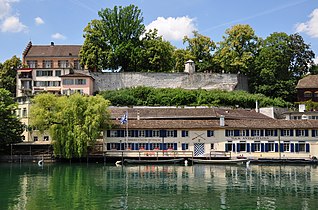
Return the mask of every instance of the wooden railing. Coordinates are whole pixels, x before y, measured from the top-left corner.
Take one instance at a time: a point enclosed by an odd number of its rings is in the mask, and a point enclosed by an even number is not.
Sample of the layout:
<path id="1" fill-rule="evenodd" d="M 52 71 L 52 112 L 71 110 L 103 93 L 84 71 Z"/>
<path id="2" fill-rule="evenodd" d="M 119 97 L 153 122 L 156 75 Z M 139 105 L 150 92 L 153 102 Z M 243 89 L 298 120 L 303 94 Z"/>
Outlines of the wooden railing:
<path id="1" fill-rule="evenodd" d="M 182 158 L 180 157 L 187 158 L 193 158 L 193 152 L 191 151 L 187 151 L 167 150 L 107 150 L 109 151 L 104 151 L 103 155 L 106 157 L 120 157 L 129 158 L 127 157 L 136 158 L 162 158 Z"/>

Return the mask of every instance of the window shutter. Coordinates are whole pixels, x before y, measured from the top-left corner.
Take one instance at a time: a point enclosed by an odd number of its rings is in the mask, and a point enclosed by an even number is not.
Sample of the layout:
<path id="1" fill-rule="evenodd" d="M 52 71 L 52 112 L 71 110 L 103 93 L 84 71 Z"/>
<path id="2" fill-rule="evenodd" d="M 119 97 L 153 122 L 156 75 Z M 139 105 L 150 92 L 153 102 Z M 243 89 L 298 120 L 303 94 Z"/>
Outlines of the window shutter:
<path id="1" fill-rule="evenodd" d="M 278 143 L 275 143 L 275 152 L 278 152 Z"/>
<path id="2" fill-rule="evenodd" d="M 291 143 L 291 152 L 294 152 L 294 143 Z"/>
<path id="3" fill-rule="evenodd" d="M 174 130 L 174 137 L 177 137 L 177 130 Z"/>
<path id="4" fill-rule="evenodd" d="M 277 130 L 274 131 L 274 136 L 278 136 Z"/>
<path id="5" fill-rule="evenodd" d="M 312 129 L 312 137 L 313 137 L 317 136 L 314 134 L 316 134 L 316 130 Z"/>
<path id="6" fill-rule="evenodd" d="M 306 152 L 309 153 L 310 151 L 310 147 L 309 143 L 306 143 Z"/>
<path id="7" fill-rule="evenodd" d="M 260 133 L 261 136 L 264 136 L 264 130 L 261 130 Z"/>
<path id="8" fill-rule="evenodd" d="M 305 133 L 305 135 L 306 137 L 310 135 L 308 135 L 308 130 L 306 128 Z"/>
<path id="9" fill-rule="evenodd" d="M 225 130 L 225 136 L 229 136 L 229 130 Z"/>
<path id="10" fill-rule="evenodd" d="M 296 130 L 296 136 L 299 136 L 300 134 L 300 130 Z"/>
<path id="11" fill-rule="evenodd" d="M 250 143 L 247 143 L 246 146 L 246 151 L 249 152 L 250 152 Z"/>
<path id="12" fill-rule="evenodd" d="M 110 150 L 110 143 L 107 143 L 107 150 Z"/>
<path id="13" fill-rule="evenodd" d="M 174 143 L 174 150 L 177 150 L 177 143 Z"/>
<path id="14" fill-rule="evenodd" d="M 284 130 L 282 128 L 281 132 L 281 136 L 285 135 L 284 134 Z"/>
<path id="15" fill-rule="evenodd" d="M 261 152 L 264 152 L 265 150 L 264 145 L 265 147 L 264 143 L 261 143 Z"/>
<path id="16" fill-rule="evenodd" d="M 249 136 L 249 130 L 246 130 L 246 136 Z"/>
<path id="17" fill-rule="evenodd" d="M 150 130 L 149 131 L 149 137 L 152 137 L 152 132 L 154 131 Z"/>
<path id="18" fill-rule="evenodd" d="M 185 143 L 182 143 L 182 150 L 185 150 Z"/>
<path id="19" fill-rule="evenodd" d="M 290 136 L 294 136 L 294 130 L 292 129 L 290 129 Z"/>
<path id="20" fill-rule="evenodd" d="M 207 137 L 211 137 L 211 134 L 209 130 L 207 130 Z"/>
<path id="21" fill-rule="evenodd" d="M 240 152 L 240 146 L 241 145 L 237 144 L 237 152 Z"/>
<path id="22" fill-rule="evenodd" d="M 265 152 L 268 152 L 269 144 L 267 143 L 265 143 Z"/>
<path id="23" fill-rule="evenodd" d="M 232 144 L 233 149 L 232 150 L 233 152 L 237 151 L 235 149 L 235 144 Z"/>
<path id="24" fill-rule="evenodd" d="M 107 137 L 110 137 L 110 130 L 107 130 Z"/>
<path id="25" fill-rule="evenodd" d="M 135 137 L 139 137 L 138 132 L 138 130 L 135 130 Z"/>
<path id="26" fill-rule="evenodd" d="M 239 136 L 239 130 L 234 130 L 234 136 Z"/>
<path id="27" fill-rule="evenodd" d="M 185 132 L 186 131 L 182 130 L 182 137 L 185 137 Z"/>
<path id="28" fill-rule="evenodd" d="M 165 142 L 163 145 L 163 149 L 166 150 L 167 150 L 167 144 Z"/>
<path id="29" fill-rule="evenodd" d="M 228 152 L 228 143 L 226 143 L 225 146 L 225 152 Z"/>
<path id="30" fill-rule="evenodd" d="M 295 145 L 295 152 L 299 152 L 299 144 L 297 142 Z"/>
<path id="31" fill-rule="evenodd" d="M 280 144 L 280 152 L 284 152 L 284 145 L 282 144 Z"/>

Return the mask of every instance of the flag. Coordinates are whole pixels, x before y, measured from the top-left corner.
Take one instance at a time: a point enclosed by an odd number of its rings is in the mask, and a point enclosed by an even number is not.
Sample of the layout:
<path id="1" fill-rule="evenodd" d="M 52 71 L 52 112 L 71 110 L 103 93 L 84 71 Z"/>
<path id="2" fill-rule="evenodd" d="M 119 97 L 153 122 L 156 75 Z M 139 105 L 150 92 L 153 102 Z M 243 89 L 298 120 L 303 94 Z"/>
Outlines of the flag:
<path id="1" fill-rule="evenodd" d="M 120 120 L 121 124 L 126 124 L 128 121 L 128 114 L 126 111 L 125 114 L 122 116 Z"/>

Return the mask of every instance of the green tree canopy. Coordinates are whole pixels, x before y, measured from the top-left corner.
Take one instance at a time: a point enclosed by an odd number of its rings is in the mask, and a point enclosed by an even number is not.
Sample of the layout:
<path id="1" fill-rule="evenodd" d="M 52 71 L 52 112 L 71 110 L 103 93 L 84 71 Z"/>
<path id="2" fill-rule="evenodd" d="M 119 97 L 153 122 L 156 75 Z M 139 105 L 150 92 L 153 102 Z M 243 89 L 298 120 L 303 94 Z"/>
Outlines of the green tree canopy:
<path id="1" fill-rule="evenodd" d="M 67 158 L 78 157 L 82 157 L 86 155 L 88 151 L 88 146 L 93 146 L 103 130 L 109 126 L 109 114 L 107 110 L 109 102 L 100 96 L 83 96 L 79 94 L 74 94 L 70 96 L 56 96 L 52 94 L 41 94 L 34 97 L 30 112 L 30 117 L 31 125 L 37 128 L 41 131 L 48 130 L 52 138 L 54 150 L 54 154 L 59 157 Z"/>
<path id="2" fill-rule="evenodd" d="M 9 144 L 14 143 L 21 142 L 21 135 L 23 131 L 23 126 L 15 113 L 17 106 L 17 105 L 14 100 L 9 91 L 2 88 L 0 88 L 0 142 L 0 148 L 3 148 Z"/>
<path id="3" fill-rule="evenodd" d="M 2 65 L 0 63 L 0 88 L 3 88 L 10 91 L 13 97 L 16 93 L 16 80 L 17 70 L 21 65 L 21 61 L 18 57 L 14 56 L 10 59 L 5 61 Z"/>
<path id="4" fill-rule="evenodd" d="M 196 31 L 193 31 L 193 33 L 194 37 L 192 38 L 185 36 L 183 40 L 183 43 L 188 43 L 188 46 L 185 48 L 190 51 L 190 52 L 194 58 L 194 61 L 196 65 L 198 71 L 210 70 L 212 67 L 212 53 L 214 50 L 216 46 L 214 42 L 208 37 L 200 34 Z"/>
<path id="5" fill-rule="evenodd" d="M 216 50 L 214 57 L 214 61 L 221 67 L 224 72 L 235 73 L 242 73 L 249 76 L 249 72 L 252 70 L 252 66 L 254 58 L 257 53 L 259 38 L 255 34 L 254 30 L 248 25 L 244 25 L 238 24 L 229 29 L 226 30 L 226 36 L 223 37 L 223 41 L 220 42 Z"/>
<path id="6" fill-rule="evenodd" d="M 87 66 L 88 68 L 98 70 L 110 68 L 118 68 L 120 65 L 124 71 L 133 71 L 135 66 L 132 60 L 136 56 L 134 55 L 136 47 L 140 46 L 140 36 L 145 32 L 145 28 L 141 11 L 137 6 L 131 5 L 124 7 L 120 6 L 116 6 L 112 9 L 107 8 L 103 9 L 98 12 L 100 19 L 91 21 L 84 30 L 84 36 L 85 40 L 82 48 L 80 52 L 81 64 Z"/>

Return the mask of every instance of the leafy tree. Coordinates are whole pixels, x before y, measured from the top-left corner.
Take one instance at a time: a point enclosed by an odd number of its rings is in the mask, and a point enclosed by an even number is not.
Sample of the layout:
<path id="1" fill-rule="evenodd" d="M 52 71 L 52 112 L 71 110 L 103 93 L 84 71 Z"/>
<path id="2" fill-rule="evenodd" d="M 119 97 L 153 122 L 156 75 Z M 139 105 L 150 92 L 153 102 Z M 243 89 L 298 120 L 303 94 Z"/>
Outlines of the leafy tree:
<path id="1" fill-rule="evenodd" d="M 0 148 L 3 148 L 10 144 L 20 142 L 21 140 L 21 135 L 23 131 L 23 127 L 17 116 L 15 115 L 15 111 L 17 107 L 17 105 L 12 97 L 10 92 L 9 91 L 2 88 L 0 88 L 0 142 Z"/>
<path id="2" fill-rule="evenodd" d="M 101 131 L 109 126 L 109 114 L 107 109 L 109 102 L 105 100 L 100 96 L 83 96 L 79 94 L 74 94 L 68 97 L 64 96 L 59 97 L 51 94 L 41 94 L 34 97 L 30 113 L 30 119 L 32 126 L 36 127 L 41 131 L 48 130 L 52 138 L 55 156 L 67 158 L 78 157 L 82 157 L 88 153 L 88 146 L 93 146 L 100 135 Z"/>
<path id="3" fill-rule="evenodd" d="M 21 65 L 21 60 L 15 56 L 14 56 L 10 59 L 5 61 L 2 65 L 0 63 L 0 88 L 3 88 L 8 90 L 11 92 L 12 96 L 15 96 L 16 92 L 16 83 L 17 67 L 18 69 Z"/>
<path id="4" fill-rule="evenodd" d="M 84 36 L 85 40 L 82 48 L 80 52 L 81 64 L 93 69 L 98 70 L 110 68 L 116 68 L 121 65 L 124 71 L 129 71 L 136 70 L 131 59 L 134 57 L 135 48 L 140 46 L 140 36 L 145 32 L 145 26 L 142 24 L 143 20 L 142 14 L 138 7 L 130 4 L 128 7 L 116 6 L 112 9 L 107 8 L 99 11 L 98 14 L 100 18 L 99 20 L 93 20 L 88 24 L 84 30 Z"/>
<path id="5" fill-rule="evenodd" d="M 254 92 L 261 93 L 267 96 L 280 97 L 291 102 L 295 100 L 296 92 L 295 86 L 300 78 L 309 73 L 312 60 L 314 56 L 313 52 L 309 49 L 309 45 L 305 44 L 302 38 L 298 34 L 288 35 L 285 33 L 273 33 L 265 39 L 260 50 L 258 55 L 255 60 L 255 73 L 249 76 L 254 79 L 250 83 L 251 91 Z"/>
<path id="6" fill-rule="evenodd" d="M 214 50 L 216 46 L 214 42 L 208 37 L 200 34 L 196 31 L 193 31 L 193 33 L 194 37 L 192 38 L 185 36 L 183 40 L 183 43 L 188 43 L 188 46 L 186 47 L 194 57 L 194 61 L 199 72 L 200 71 L 208 70 L 211 68 L 212 62 L 212 53 Z"/>
<path id="7" fill-rule="evenodd" d="M 142 40 L 141 52 L 141 56 L 139 65 L 140 69 L 148 71 L 159 72 L 164 72 L 171 71 L 173 68 L 174 63 L 172 57 L 173 57 L 174 49 L 170 42 L 163 40 L 162 36 L 158 36 L 157 31 L 155 28 L 153 31 L 151 30 L 147 32 Z"/>
<path id="8" fill-rule="evenodd" d="M 252 66 L 254 58 L 257 53 L 259 38 L 255 34 L 254 30 L 248 25 L 242 25 L 238 24 L 229 29 L 226 30 L 226 36 L 223 36 L 223 41 L 220 42 L 216 50 L 214 57 L 214 61 L 221 67 L 224 72 L 235 73 L 242 73 L 245 75 L 249 75 L 250 71 L 252 71 Z"/>

